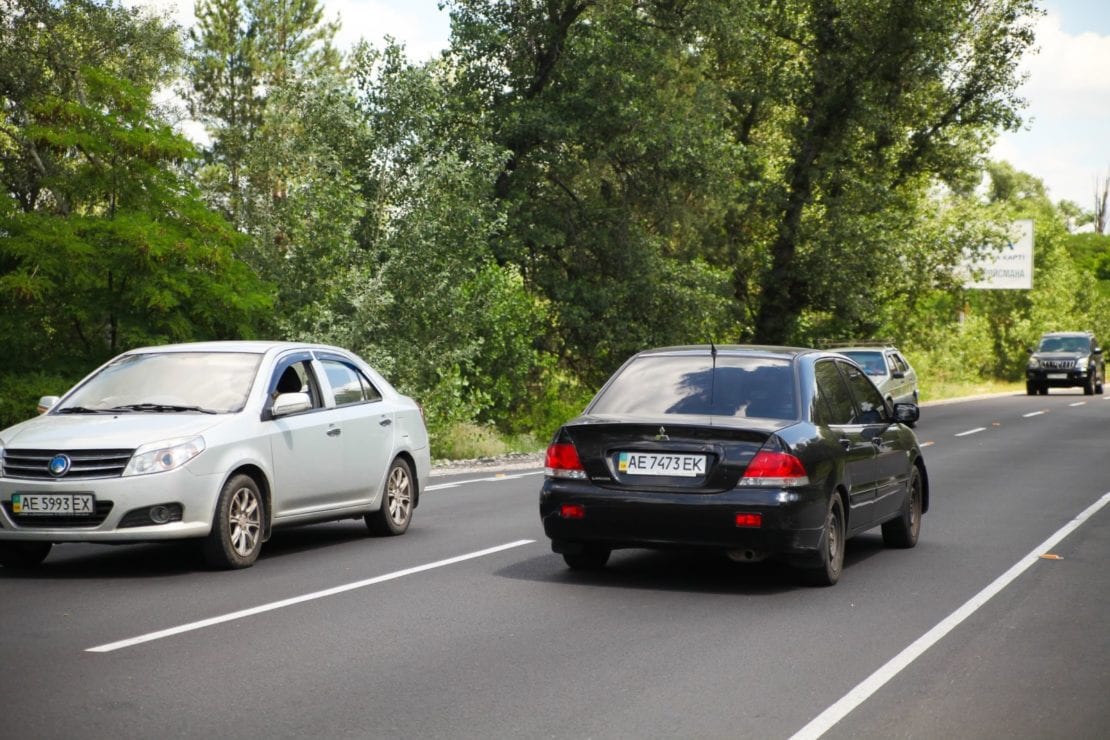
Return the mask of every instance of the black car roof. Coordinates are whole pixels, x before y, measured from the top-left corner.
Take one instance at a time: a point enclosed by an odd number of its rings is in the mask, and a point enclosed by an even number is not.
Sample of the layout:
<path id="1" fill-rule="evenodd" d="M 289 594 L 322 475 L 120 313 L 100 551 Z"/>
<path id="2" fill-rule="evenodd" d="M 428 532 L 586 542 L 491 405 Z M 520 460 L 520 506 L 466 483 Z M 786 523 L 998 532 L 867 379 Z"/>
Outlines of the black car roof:
<path id="1" fill-rule="evenodd" d="M 811 348 L 768 345 L 743 345 L 728 344 L 724 345 L 714 345 L 718 354 L 739 355 L 779 356 L 786 360 L 805 354 L 815 353 L 820 355 L 821 351 Z M 679 355 L 695 355 L 710 354 L 714 346 L 706 345 L 690 345 L 663 347 L 640 351 L 636 356 Z"/>

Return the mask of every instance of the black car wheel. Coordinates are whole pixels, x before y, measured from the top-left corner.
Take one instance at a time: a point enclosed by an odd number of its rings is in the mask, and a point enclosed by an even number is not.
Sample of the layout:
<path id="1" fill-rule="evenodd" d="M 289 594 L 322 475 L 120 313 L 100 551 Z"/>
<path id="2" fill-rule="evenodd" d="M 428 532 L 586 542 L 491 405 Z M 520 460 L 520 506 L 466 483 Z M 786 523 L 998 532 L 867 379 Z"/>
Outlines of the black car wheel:
<path id="1" fill-rule="evenodd" d="M 839 495 L 833 495 L 830 500 L 818 552 L 811 566 L 800 571 L 804 583 L 813 586 L 831 586 L 837 584 L 843 568 L 845 541 L 845 521 L 843 503 Z"/>
<path id="2" fill-rule="evenodd" d="M 385 536 L 393 536 L 403 534 L 408 528 L 412 518 L 414 485 L 411 469 L 405 460 L 399 458 L 394 460 L 387 476 L 386 485 L 380 509 L 365 516 L 365 520 L 368 527 L 373 534 Z"/>
<path id="3" fill-rule="evenodd" d="M 611 549 L 603 546 L 595 545 L 584 545 L 581 551 L 563 553 L 563 557 L 567 566 L 574 570 L 599 570 L 605 567 L 611 555 Z"/>
<path id="4" fill-rule="evenodd" d="M 1026 389 L 1027 395 L 1032 396 L 1038 394 L 1039 390 L 1036 384 L 1028 380 L 1026 384 Z"/>
<path id="5" fill-rule="evenodd" d="M 919 535 L 922 511 L 922 483 L 919 471 L 915 465 L 911 470 L 908 487 L 906 500 L 902 511 L 898 517 L 882 524 L 882 535 L 884 543 L 887 547 L 902 548 L 911 548 L 916 545 Z"/>
<path id="6" fill-rule="evenodd" d="M 1084 395 L 1095 395 L 1095 388 L 1097 380 L 1093 371 L 1088 373 L 1088 379 L 1084 386 Z"/>
<path id="7" fill-rule="evenodd" d="M 257 484 L 252 478 L 244 474 L 237 474 L 227 481 L 219 497 L 211 531 L 203 542 L 203 552 L 206 562 L 213 567 L 224 569 L 236 569 L 248 567 L 256 561 L 262 546 L 264 514 L 263 501 Z"/>
<path id="8" fill-rule="evenodd" d="M 0 565 L 9 568 L 32 568 L 42 564 L 52 548 L 52 543 L 46 542 L 0 542 Z"/>

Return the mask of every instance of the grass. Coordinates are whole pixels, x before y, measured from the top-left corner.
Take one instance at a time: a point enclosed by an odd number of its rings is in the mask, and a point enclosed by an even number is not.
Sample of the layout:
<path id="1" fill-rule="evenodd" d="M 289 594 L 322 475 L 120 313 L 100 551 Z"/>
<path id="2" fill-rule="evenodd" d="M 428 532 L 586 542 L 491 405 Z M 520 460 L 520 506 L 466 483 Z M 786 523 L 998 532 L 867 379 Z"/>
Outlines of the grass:
<path id="1" fill-rule="evenodd" d="M 920 383 L 920 398 L 923 403 L 933 401 L 995 393 L 1019 392 L 1024 393 L 1025 389 L 1025 382 L 993 380 L 980 380 L 976 381 L 947 381 Z"/>

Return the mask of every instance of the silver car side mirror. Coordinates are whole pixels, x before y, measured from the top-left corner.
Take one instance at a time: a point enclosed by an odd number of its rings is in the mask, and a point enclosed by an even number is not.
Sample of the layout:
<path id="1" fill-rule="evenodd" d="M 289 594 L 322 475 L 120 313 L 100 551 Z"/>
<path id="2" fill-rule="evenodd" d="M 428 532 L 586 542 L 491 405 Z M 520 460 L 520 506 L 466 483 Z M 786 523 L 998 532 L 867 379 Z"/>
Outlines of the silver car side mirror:
<path id="1" fill-rule="evenodd" d="M 312 408 L 312 403 L 309 394 L 301 392 L 279 394 L 273 403 L 271 410 L 272 415 L 276 418 L 301 412 Z"/>
<path id="2" fill-rule="evenodd" d="M 47 412 L 56 405 L 60 398 L 59 396 L 42 396 L 37 403 L 37 412 L 40 414 Z"/>

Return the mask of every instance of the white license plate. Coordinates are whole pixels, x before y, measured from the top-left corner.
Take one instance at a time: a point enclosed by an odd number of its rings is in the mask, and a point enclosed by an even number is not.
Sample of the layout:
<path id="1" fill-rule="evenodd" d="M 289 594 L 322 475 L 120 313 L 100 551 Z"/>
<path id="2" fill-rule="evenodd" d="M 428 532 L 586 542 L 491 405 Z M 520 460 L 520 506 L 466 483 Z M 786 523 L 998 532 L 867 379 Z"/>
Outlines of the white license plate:
<path id="1" fill-rule="evenodd" d="M 1068 376 L 1067 373 L 1048 373 L 1047 378 L 1051 380 L 1060 380 L 1067 379 Z"/>
<path id="2" fill-rule="evenodd" d="M 53 515 L 92 516 L 95 512 L 95 499 L 93 494 L 42 494 L 18 493 L 11 496 L 11 509 L 13 514 L 24 515 Z"/>
<path id="3" fill-rule="evenodd" d="M 618 472 L 636 475 L 692 477 L 704 476 L 706 472 L 706 455 L 633 452 L 620 452 L 618 456 Z"/>

